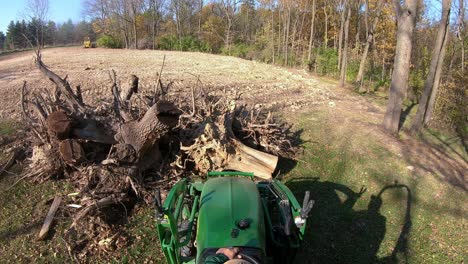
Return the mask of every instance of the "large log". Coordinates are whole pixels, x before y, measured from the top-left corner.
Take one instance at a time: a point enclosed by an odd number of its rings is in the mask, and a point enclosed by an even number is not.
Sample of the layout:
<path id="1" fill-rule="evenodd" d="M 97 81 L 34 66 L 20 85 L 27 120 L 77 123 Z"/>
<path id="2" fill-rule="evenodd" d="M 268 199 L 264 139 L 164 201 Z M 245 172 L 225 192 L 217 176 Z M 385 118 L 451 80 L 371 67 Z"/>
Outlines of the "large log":
<path id="1" fill-rule="evenodd" d="M 173 103 L 163 100 L 158 102 L 150 108 L 148 110 L 140 121 L 131 121 L 120 125 L 117 133 L 116 133 L 115 138 L 118 142 L 127 144 L 132 146 L 140 157 L 153 147 L 156 141 L 163 135 L 178 124 L 178 119 L 181 113 Z"/>

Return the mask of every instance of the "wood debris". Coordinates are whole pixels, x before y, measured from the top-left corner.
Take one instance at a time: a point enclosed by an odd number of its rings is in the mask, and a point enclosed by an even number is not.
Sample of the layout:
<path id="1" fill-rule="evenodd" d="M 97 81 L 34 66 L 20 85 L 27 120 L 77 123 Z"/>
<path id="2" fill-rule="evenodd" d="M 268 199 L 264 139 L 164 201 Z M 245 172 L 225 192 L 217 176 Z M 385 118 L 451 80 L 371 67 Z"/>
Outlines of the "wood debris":
<path id="1" fill-rule="evenodd" d="M 240 95 L 236 94 L 230 98 L 223 91 L 204 87 L 200 83 L 187 92 L 179 91 L 170 92 L 171 83 L 164 85 L 162 77 L 162 66 L 158 75 L 155 88 L 143 93 L 139 87 L 139 78 L 134 74 L 121 86 L 115 71 L 109 71 L 109 88 L 113 96 L 96 105 L 88 105 L 83 99 L 80 86 L 75 91 L 70 84 L 52 71 L 42 62 L 41 55 L 37 52 L 36 65 L 45 76 L 53 82 L 55 89 L 45 89 L 41 87 L 30 87 L 25 82 L 21 91 L 23 113 L 33 139 L 32 154 L 29 158 L 29 169 L 21 176 L 38 182 L 63 177 L 72 183 L 76 191 L 65 196 L 66 204 L 61 210 L 67 210 L 73 219 L 67 234 L 70 249 L 82 252 L 76 255 L 83 258 L 90 252 L 105 252 L 125 246 L 128 241 L 122 228 L 131 209 L 136 203 L 143 201 L 151 205 L 154 188 L 169 189 L 171 184 L 181 178 L 196 175 L 205 175 L 208 171 L 231 170 L 248 171 L 263 179 L 270 179 L 277 168 L 278 158 L 293 158 L 297 150 L 297 143 L 289 125 L 275 121 L 270 113 L 251 108 L 238 102 Z"/>

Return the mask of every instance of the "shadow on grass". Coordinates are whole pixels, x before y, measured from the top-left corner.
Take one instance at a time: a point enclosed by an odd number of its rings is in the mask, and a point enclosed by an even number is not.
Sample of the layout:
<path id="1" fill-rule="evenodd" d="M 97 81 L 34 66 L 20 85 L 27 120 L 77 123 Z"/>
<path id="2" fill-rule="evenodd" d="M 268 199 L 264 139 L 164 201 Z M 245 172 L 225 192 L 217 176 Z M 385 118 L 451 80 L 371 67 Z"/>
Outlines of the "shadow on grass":
<path id="1" fill-rule="evenodd" d="M 326 181 L 322 182 L 316 179 L 297 179 L 286 182 L 287 186 L 299 197 L 303 197 L 306 190 L 310 190 L 310 198 L 316 201 L 309 218 L 303 245 L 296 258 L 296 263 L 399 263 L 402 257 L 408 260 L 408 239 L 411 227 L 411 192 L 407 186 L 395 184 L 386 186 L 376 195 L 371 195 L 367 210 L 354 210 L 353 206 L 367 190 L 363 186 L 358 193 L 345 185 Z M 382 204 L 382 194 L 386 191 L 395 188 L 404 188 L 409 191 L 404 225 L 391 255 L 379 259 L 377 255 L 380 245 L 386 235 L 386 219 L 380 212 Z"/>
<path id="2" fill-rule="evenodd" d="M 427 173 L 434 175 L 442 181 L 468 192 L 468 181 L 466 177 L 466 168 L 468 167 L 468 163 L 465 158 L 453 149 L 452 152 L 456 154 L 450 155 L 446 149 L 450 147 L 439 138 L 435 137 L 441 142 L 437 142 L 439 145 L 433 143 L 425 136 L 423 134 L 421 138 L 422 144 L 416 141 L 407 140 L 403 146 L 403 155 L 405 159 L 417 169 L 422 170 L 420 174 Z"/>
<path id="3" fill-rule="evenodd" d="M 400 116 L 400 118 L 398 128 L 400 129 L 402 128 L 405 122 L 408 118 L 410 114 L 412 109 L 417 105 L 415 102 L 413 102 L 408 106 L 407 106 L 405 110 L 403 110 Z"/>
<path id="4" fill-rule="evenodd" d="M 13 230 L 5 231 L 1 231 L 0 234 L 0 241 L 1 243 L 14 239 L 19 236 L 24 236 L 22 235 L 30 234 L 35 230 L 41 227 L 42 223 L 38 222 L 37 222 L 29 224 L 25 225 L 24 225 Z"/>

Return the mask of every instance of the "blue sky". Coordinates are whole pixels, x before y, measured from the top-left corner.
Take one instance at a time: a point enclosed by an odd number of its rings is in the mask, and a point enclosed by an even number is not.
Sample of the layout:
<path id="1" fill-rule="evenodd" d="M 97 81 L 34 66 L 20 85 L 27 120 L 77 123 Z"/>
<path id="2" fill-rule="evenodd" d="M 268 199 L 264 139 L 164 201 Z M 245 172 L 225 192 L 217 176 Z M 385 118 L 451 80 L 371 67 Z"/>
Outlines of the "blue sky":
<path id="1" fill-rule="evenodd" d="M 81 0 L 49 0 L 49 19 L 54 21 L 60 23 L 66 22 L 69 18 L 76 22 L 82 20 L 82 14 Z M 7 27 L 11 20 L 19 20 L 23 19 L 22 12 L 23 14 L 26 4 L 27 0 L 0 0 L 0 31 L 6 32 Z"/>

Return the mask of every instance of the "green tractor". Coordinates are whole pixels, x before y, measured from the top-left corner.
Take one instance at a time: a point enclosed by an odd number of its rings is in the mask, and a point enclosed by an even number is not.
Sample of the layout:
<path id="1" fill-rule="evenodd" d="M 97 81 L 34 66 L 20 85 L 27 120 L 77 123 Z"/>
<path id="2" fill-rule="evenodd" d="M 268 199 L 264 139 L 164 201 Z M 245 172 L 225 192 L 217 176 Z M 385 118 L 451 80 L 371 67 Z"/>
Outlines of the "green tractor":
<path id="1" fill-rule="evenodd" d="M 309 201 L 309 192 L 306 192 L 302 208 L 290 190 L 278 180 L 255 182 L 253 173 L 239 172 L 209 172 L 206 181 L 190 181 L 186 179 L 181 180 L 171 188 L 163 204 L 158 190 L 155 197 L 156 215 L 156 226 L 158 233 L 161 247 L 169 264 L 195 263 L 199 264 L 208 263 L 225 263 L 215 261 L 219 256 L 220 249 L 236 249 L 235 259 L 229 263 L 249 263 L 253 264 L 268 263 L 291 263 L 303 239 L 308 215 L 315 201 Z"/>

